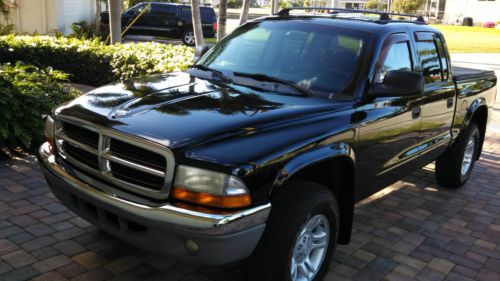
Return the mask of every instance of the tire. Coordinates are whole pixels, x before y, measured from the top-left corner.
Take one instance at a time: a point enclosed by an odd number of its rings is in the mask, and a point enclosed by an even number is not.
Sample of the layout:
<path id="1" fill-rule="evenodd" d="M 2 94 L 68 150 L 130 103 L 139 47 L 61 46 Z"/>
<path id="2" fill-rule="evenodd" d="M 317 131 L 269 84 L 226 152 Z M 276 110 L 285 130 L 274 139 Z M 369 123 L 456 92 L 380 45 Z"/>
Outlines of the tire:
<path id="1" fill-rule="evenodd" d="M 182 36 L 182 40 L 185 45 L 189 46 L 193 46 L 195 45 L 195 41 L 194 32 L 191 30 L 187 30 L 183 32 Z"/>
<path id="2" fill-rule="evenodd" d="M 435 176 L 438 183 L 443 186 L 451 188 L 458 188 L 464 185 L 470 177 L 475 163 L 480 145 L 480 134 L 477 125 L 474 123 L 470 123 L 464 134 L 459 137 L 453 147 L 446 152 L 436 160 Z M 465 157 L 471 161 L 466 168 L 464 165 L 466 161 Z"/>
<path id="3" fill-rule="evenodd" d="M 292 278 L 292 256 L 296 257 L 293 260 L 300 264 L 299 258 L 312 257 L 310 264 L 316 264 L 316 273 L 312 272 L 309 281 L 322 281 L 328 271 L 331 258 L 337 244 L 339 224 L 339 214 L 337 201 L 334 195 L 326 188 L 316 183 L 305 181 L 294 181 L 287 184 L 280 189 L 274 198 L 270 216 L 264 233 L 257 247 L 250 257 L 243 264 L 243 278 L 247 281 L 296 281 Z M 327 243 L 323 248 L 319 247 L 308 254 L 303 255 L 298 249 L 309 249 L 301 245 L 312 245 L 320 240 Z M 329 236 L 325 234 L 323 239 L 305 234 L 300 237 L 300 232 L 316 224 L 315 228 L 311 228 L 313 233 L 318 237 L 325 233 L 320 230 L 329 230 Z"/>

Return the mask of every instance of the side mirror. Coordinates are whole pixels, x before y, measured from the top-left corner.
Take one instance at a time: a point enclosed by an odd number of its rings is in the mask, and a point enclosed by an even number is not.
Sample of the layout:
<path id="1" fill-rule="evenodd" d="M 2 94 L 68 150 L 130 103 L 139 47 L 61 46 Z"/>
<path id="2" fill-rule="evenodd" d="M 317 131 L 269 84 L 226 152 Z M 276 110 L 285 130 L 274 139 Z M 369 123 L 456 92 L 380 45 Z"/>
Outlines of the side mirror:
<path id="1" fill-rule="evenodd" d="M 406 96 L 417 95 L 423 93 L 425 83 L 424 78 L 422 74 L 409 71 L 396 70 L 390 71 L 386 74 L 382 83 L 373 84 L 370 89 L 368 95 L 374 97 L 393 97 Z"/>
<path id="2" fill-rule="evenodd" d="M 194 57 L 195 62 L 197 61 L 206 53 L 213 47 L 213 44 L 204 44 L 197 47 L 196 46 Z"/>

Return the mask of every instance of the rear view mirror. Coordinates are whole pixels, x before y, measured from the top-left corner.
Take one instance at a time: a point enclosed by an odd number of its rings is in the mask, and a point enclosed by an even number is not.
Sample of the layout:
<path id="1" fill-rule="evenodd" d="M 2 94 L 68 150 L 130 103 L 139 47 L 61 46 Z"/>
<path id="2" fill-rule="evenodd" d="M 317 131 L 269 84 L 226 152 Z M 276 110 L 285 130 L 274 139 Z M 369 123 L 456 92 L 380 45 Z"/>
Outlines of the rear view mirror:
<path id="1" fill-rule="evenodd" d="M 406 96 L 417 95 L 423 93 L 424 89 L 424 78 L 422 74 L 409 71 L 396 70 L 394 71 L 390 71 L 386 74 L 382 83 L 373 84 L 369 92 L 369 96 L 378 97 L 391 97 Z"/>
<path id="2" fill-rule="evenodd" d="M 194 57 L 195 62 L 197 61 L 206 53 L 213 47 L 213 44 L 204 44 L 197 47 L 196 46 Z"/>

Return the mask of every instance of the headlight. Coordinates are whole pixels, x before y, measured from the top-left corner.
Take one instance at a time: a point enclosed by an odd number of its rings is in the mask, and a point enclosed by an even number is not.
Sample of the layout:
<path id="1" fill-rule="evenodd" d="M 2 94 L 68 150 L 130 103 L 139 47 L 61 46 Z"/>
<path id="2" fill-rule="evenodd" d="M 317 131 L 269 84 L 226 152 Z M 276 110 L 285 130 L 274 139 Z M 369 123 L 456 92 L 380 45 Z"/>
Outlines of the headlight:
<path id="1" fill-rule="evenodd" d="M 251 204 L 251 200 L 248 190 L 243 182 L 235 176 L 203 169 L 181 165 L 178 167 L 172 196 L 177 199 L 197 204 L 214 207 L 223 208 L 238 208 L 245 207 Z"/>
<path id="2" fill-rule="evenodd" d="M 53 118 L 49 115 L 48 115 L 46 119 L 45 126 L 45 136 L 47 141 L 50 145 L 50 151 L 53 153 L 55 153 L 56 148 L 55 143 L 55 135 L 54 137 L 55 131 L 55 123 Z"/>

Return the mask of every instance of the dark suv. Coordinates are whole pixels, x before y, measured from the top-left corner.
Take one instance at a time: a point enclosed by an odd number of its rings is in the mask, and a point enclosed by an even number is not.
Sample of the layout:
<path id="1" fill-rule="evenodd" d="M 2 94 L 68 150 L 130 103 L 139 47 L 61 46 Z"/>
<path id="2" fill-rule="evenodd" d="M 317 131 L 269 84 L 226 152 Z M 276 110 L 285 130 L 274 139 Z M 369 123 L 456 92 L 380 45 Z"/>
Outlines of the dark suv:
<path id="1" fill-rule="evenodd" d="M 164 36 L 176 38 L 182 38 L 183 43 L 190 46 L 194 45 L 195 41 L 192 26 L 192 19 L 191 6 L 182 4 L 154 2 L 152 3 L 140 3 L 125 11 L 122 16 L 122 24 L 123 28 L 127 27 L 144 9 L 148 9 L 142 15 L 130 28 L 126 34 L 129 35 L 141 35 Z M 209 7 L 200 7 L 202 26 L 204 37 L 214 38 L 217 30 L 217 17 L 213 8 Z M 104 11 L 101 15 L 101 21 L 104 25 L 109 23 L 109 13 Z"/>

